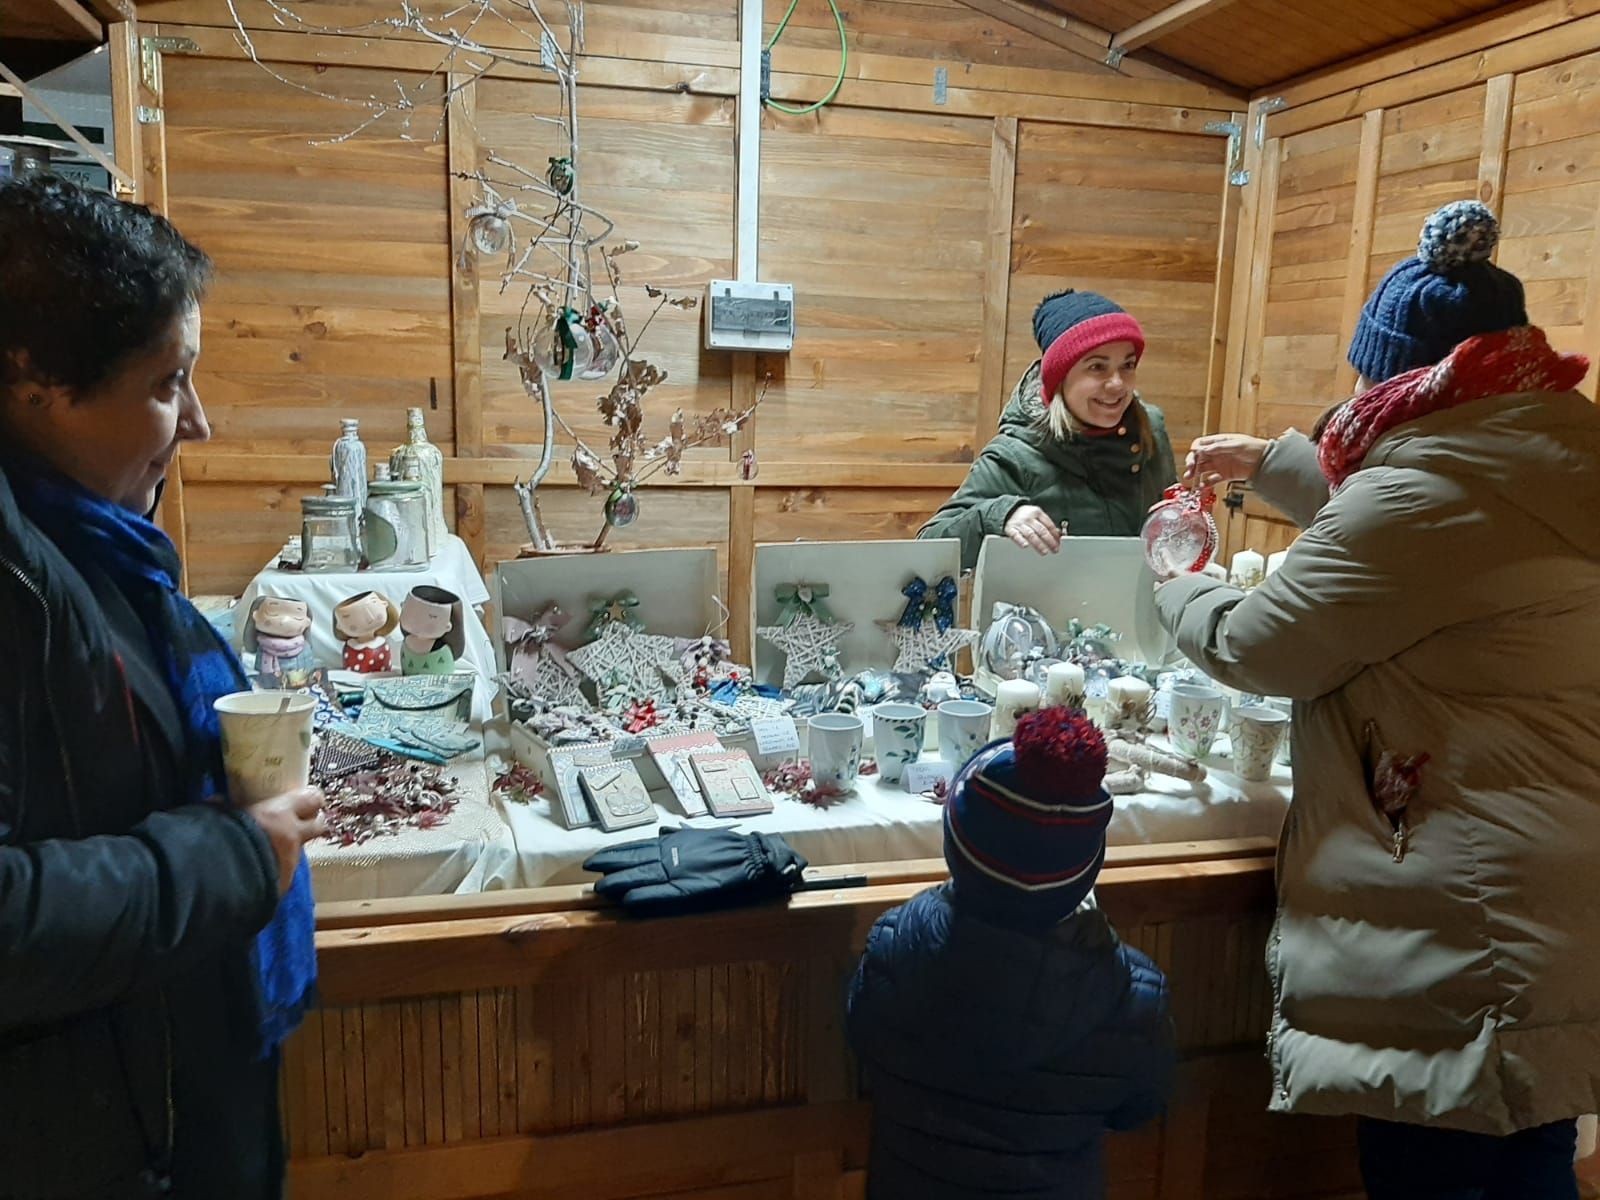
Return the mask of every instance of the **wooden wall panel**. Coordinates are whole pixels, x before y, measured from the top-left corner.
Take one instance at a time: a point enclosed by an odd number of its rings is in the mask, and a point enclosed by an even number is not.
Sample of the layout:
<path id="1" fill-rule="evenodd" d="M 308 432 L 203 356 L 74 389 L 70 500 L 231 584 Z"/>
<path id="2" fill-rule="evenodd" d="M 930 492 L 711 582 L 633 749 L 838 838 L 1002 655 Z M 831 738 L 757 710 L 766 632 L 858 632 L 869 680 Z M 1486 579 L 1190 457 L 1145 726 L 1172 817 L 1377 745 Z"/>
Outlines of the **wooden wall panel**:
<path id="1" fill-rule="evenodd" d="M 1364 291 L 1370 291 L 1394 264 L 1415 254 L 1420 229 L 1427 216 L 1442 204 L 1475 196 L 1482 146 L 1486 86 L 1480 85 L 1385 111 L 1373 233 Z"/>
<path id="2" fill-rule="evenodd" d="M 1165 411 L 1175 448 L 1202 432 L 1216 283 L 1226 143 L 1224 137 L 1107 130 L 1025 121 L 1020 123 L 1011 248 L 1012 270 L 1007 324 L 1005 386 L 1008 391 L 1039 352 L 1032 330 L 1032 314 L 1041 297 L 1067 287 L 1102 292 L 1135 314 L 1146 332 L 1147 350 L 1138 381 L 1142 394 Z"/>
<path id="3" fill-rule="evenodd" d="M 645 295 L 645 283 L 702 298 L 706 281 L 731 274 L 733 247 L 734 103 L 730 98 L 675 95 L 615 88 L 579 89 L 582 177 L 577 183 L 582 200 L 615 221 L 616 233 L 602 244 L 613 247 L 625 239 L 638 241 L 642 248 L 617 260 L 625 280 L 619 295 L 639 356 L 666 371 L 669 379 L 651 393 L 648 409 L 665 436 L 665 423 L 677 406 L 693 413 L 729 404 L 730 356 L 703 352 L 701 311 L 665 307 L 639 338 L 656 304 Z M 513 282 L 503 290 L 499 264 L 479 261 L 484 453 L 493 456 L 535 455 L 543 435 L 541 413 L 524 392 L 515 369 L 503 359 L 506 327 L 516 324 L 526 299 L 526 287 Z M 529 118 L 557 112 L 558 92 L 552 85 L 490 79 L 479 82 L 476 127 L 480 145 L 480 168 L 497 180 L 508 175 L 485 160 L 490 153 L 517 163 L 541 163 L 565 149 L 557 146 L 557 126 Z M 593 403 L 610 381 L 554 384 L 557 406 L 570 425 L 604 458 L 607 436 Z M 596 252 L 589 270 L 604 284 L 604 264 Z M 709 448 L 699 454 L 727 458 L 727 451 Z M 563 474 L 571 443 L 561 448 Z"/>
<path id="4" fill-rule="evenodd" d="M 859 487 L 836 487 L 828 488 L 757 488 L 755 495 L 755 542 L 769 542 L 803 540 L 866 540 L 911 538 L 932 513 L 949 497 L 950 489 Z"/>
<path id="5" fill-rule="evenodd" d="M 190 482 L 186 482 L 185 495 L 189 557 L 190 594 L 238 595 L 258 571 L 278 553 L 288 536 L 300 533 L 300 497 L 315 490 L 302 484 Z"/>
<path id="6" fill-rule="evenodd" d="M 768 115 L 763 121 L 760 266 L 762 278 L 794 283 L 797 296 L 796 342 L 757 419 L 757 441 L 761 457 L 786 461 L 950 462 L 971 459 L 976 415 L 991 149 L 991 122 L 981 119 L 830 109 L 804 121 Z"/>
<path id="7" fill-rule="evenodd" d="M 1497 261 L 1524 279 L 1530 319 L 1544 326 L 1557 347 L 1596 356 L 1600 348 L 1600 172 L 1600 52 L 1517 75 L 1515 82 L 1506 163 L 1502 238 Z"/>
<path id="8" fill-rule="evenodd" d="M 1308 430 L 1318 414 L 1340 395 L 1344 346 L 1339 341 L 1355 207 L 1356 185 L 1362 121 L 1356 120 L 1282 139 L 1270 243 L 1255 252 L 1269 256 L 1252 432 L 1272 436 L 1291 426 Z"/>
<path id="9" fill-rule="evenodd" d="M 358 113 L 293 89 L 248 63 L 168 57 L 165 64 L 165 112 L 169 209 L 178 226 L 217 260 L 219 274 L 207 304 L 201 386 L 215 437 L 236 451 L 271 453 L 327 450 L 343 416 L 359 417 L 370 449 L 402 441 L 406 405 L 428 405 L 432 378 L 438 413 L 429 425 L 445 452 L 452 451 L 452 383 L 444 147 L 426 140 L 403 140 L 394 121 L 335 146 L 312 143 L 344 134 L 361 121 Z M 362 95 L 385 86 L 393 73 L 345 69 L 319 71 L 285 66 L 285 77 L 336 94 Z M 428 125 L 428 113 L 419 110 L 414 124 Z"/>

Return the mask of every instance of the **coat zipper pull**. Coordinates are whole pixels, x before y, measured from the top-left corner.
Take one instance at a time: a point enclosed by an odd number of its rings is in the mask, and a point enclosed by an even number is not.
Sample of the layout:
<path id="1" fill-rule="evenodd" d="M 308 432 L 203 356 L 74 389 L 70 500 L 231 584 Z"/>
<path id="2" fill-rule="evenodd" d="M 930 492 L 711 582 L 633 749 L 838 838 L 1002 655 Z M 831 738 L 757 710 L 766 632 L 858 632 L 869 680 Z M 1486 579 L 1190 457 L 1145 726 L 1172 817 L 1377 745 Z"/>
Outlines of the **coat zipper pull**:
<path id="1" fill-rule="evenodd" d="M 1392 846 L 1392 855 L 1394 863 L 1400 863 L 1405 856 L 1408 831 L 1403 815 L 1397 820 Z"/>

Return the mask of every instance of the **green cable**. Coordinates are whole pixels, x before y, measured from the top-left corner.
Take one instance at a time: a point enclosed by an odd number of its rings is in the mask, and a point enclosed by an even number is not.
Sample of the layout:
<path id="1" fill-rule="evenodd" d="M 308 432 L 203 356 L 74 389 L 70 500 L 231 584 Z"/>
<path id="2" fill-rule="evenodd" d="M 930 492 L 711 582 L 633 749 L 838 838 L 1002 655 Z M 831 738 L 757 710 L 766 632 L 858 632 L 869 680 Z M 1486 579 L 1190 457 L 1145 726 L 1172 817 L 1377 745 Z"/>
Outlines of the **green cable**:
<path id="1" fill-rule="evenodd" d="M 844 24 L 836 0 L 827 0 L 838 30 L 841 50 L 841 60 L 837 77 L 828 93 L 818 101 L 803 107 L 794 108 L 770 99 L 765 101 L 766 106 L 789 115 L 806 115 L 818 110 L 833 100 L 839 92 L 846 77 L 848 60 L 848 49 Z M 785 30 L 799 1 L 791 0 L 788 10 L 767 44 L 769 54 Z"/>

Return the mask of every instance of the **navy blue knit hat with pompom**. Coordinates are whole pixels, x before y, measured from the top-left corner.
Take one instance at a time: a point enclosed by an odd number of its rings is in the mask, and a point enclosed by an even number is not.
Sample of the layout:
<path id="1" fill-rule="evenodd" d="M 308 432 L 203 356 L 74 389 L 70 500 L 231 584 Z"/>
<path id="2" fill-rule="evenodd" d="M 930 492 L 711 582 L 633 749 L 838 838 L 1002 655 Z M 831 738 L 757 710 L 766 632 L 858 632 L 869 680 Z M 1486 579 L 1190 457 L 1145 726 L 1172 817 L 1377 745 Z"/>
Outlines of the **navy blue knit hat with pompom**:
<path id="1" fill-rule="evenodd" d="M 944 812 L 944 850 L 952 881 L 952 900 L 957 907 L 1003 927 L 1024 929 L 1045 929 L 1071 916 L 1092 889 L 1105 857 L 1105 832 L 1112 813 L 1112 799 L 1102 786 L 1108 754 L 1102 734 L 1082 713 L 1056 706 L 1022 718 L 1011 740 L 992 743 L 978 752 L 955 776 Z"/>
<path id="2" fill-rule="evenodd" d="M 1097 317 L 1125 312 L 1121 307 L 1100 294 L 1070 288 L 1047 296 L 1037 305 L 1033 315 L 1033 326 L 1038 347 L 1042 354 L 1065 331 L 1081 323 Z"/>
<path id="3" fill-rule="evenodd" d="M 1347 354 L 1349 363 L 1373 384 L 1418 367 L 1430 366 L 1445 358 L 1456 345 L 1471 337 L 1528 324 L 1522 284 L 1515 276 L 1488 261 L 1499 238 L 1499 224 L 1491 211 L 1478 201 L 1456 201 L 1437 209 L 1423 225 L 1416 255 L 1392 267 L 1366 303 Z"/>

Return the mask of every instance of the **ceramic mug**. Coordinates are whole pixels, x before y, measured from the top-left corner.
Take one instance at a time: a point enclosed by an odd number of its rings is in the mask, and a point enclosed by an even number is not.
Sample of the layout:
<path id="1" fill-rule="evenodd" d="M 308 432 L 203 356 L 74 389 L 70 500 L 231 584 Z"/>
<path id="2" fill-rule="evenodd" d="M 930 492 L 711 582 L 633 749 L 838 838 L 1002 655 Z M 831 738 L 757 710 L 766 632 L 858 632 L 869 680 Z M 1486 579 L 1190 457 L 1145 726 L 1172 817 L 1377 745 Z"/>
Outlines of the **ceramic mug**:
<path id="1" fill-rule="evenodd" d="M 898 783 L 904 775 L 906 766 L 919 758 L 923 744 L 927 713 L 920 705 L 901 703 L 884 703 L 876 706 L 873 712 L 873 739 L 880 778 L 889 783 Z"/>
<path id="2" fill-rule="evenodd" d="M 1264 702 L 1269 706 L 1285 714 L 1290 720 L 1283 737 L 1276 758 L 1276 762 L 1283 765 L 1290 765 L 1292 761 L 1291 745 L 1292 741 L 1292 723 L 1293 703 L 1291 699 L 1272 697 Z"/>
<path id="3" fill-rule="evenodd" d="M 1223 694 L 1218 688 L 1195 684 L 1175 684 L 1171 690 L 1168 726 L 1168 738 L 1174 748 L 1186 756 L 1201 760 L 1208 755 L 1221 725 L 1226 702 Z"/>
<path id="4" fill-rule="evenodd" d="M 1242 706 L 1233 710 L 1230 723 L 1230 735 L 1234 770 L 1243 780 L 1261 782 L 1270 778 L 1273 765 L 1289 723 L 1289 717 L 1278 709 L 1263 704 Z"/>
<path id="5" fill-rule="evenodd" d="M 988 740 L 992 706 L 984 702 L 957 700 L 943 702 L 938 708 L 939 746 L 940 758 L 959 770 Z"/>
<path id="6" fill-rule="evenodd" d="M 864 740 L 864 724 L 860 717 L 851 714 L 827 713 L 811 717 L 809 721 L 808 748 L 813 778 L 819 786 L 834 788 L 844 792 L 852 792 L 856 786 Z"/>

